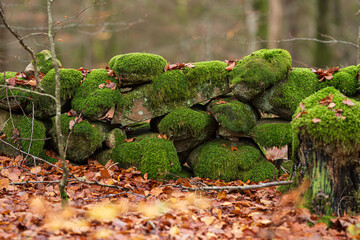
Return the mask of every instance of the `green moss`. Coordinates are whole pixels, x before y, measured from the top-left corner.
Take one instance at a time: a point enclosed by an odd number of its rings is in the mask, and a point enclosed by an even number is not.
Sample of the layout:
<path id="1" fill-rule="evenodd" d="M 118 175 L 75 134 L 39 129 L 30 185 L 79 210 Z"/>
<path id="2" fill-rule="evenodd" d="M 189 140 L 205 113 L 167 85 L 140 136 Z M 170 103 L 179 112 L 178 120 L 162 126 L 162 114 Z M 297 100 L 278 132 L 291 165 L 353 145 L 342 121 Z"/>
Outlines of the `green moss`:
<path id="1" fill-rule="evenodd" d="M 151 81 L 157 78 L 164 72 L 164 68 L 167 63 L 165 59 L 158 55 L 146 53 L 127 53 L 129 54 L 118 55 L 112 58 L 109 63 L 111 68 L 115 71 L 121 82 L 127 83 L 134 83 L 147 81 Z"/>
<path id="2" fill-rule="evenodd" d="M 178 175 L 181 170 L 181 166 L 177 155 L 176 150 L 172 142 L 168 140 L 161 138 L 147 138 L 141 141 L 142 149 L 142 155 L 140 169 L 141 173 L 148 173 L 148 177 L 154 179 L 167 179 L 175 177 L 172 174 Z"/>
<path id="3" fill-rule="evenodd" d="M 330 228 L 333 224 L 331 220 L 331 219 L 335 219 L 336 217 L 329 215 L 323 215 L 318 221 L 318 223 L 324 223 Z"/>
<path id="4" fill-rule="evenodd" d="M 230 84 L 246 83 L 247 86 L 252 87 L 259 87 L 265 89 L 284 79 L 290 68 L 292 62 L 290 54 L 286 50 L 280 49 L 261 49 L 263 50 L 256 51 L 240 60 L 230 73 Z"/>
<path id="5" fill-rule="evenodd" d="M 105 137 L 105 131 L 103 126 L 99 123 L 92 123 L 84 120 L 75 125 L 69 139 L 67 157 L 71 160 L 75 162 L 81 162 L 86 159 L 96 151 L 96 149 L 100 148 Z M 69 125 L 70 121 L 76 117 L 70 117 L 65 114 L 61 114 L 61 128 L 63 136 L 65 136 L 63 140 L 65 145 L 66 139 L 70 132 Z M 52 126 L 51 128 L 53 140 L 56 148 L 57 146 L 57 137 L 55 129 L 55 117 L 51 118 Z"/>
<path id="6" fill-rule="evenodd" d="M 115 163 L 118 163 L 119 167 L 122 168 L 126 169 L 132 166 L 139 168 L 141 162 L 141 158 L 142 154 L 140 142 L 135 141 L 137 142 L 131 142 L 122 144 L 115 147 L 112 151 L 112 158 Z"/>
<path id="7" fill-rule="evenodd" d="M 109 80 L 117 85 L 118 85 L 118 81 L 113 77 L 109 77 L 105 69 L 95 69 L 88 74 L 83 82 L 79 88 L 78 88 L 72 101 L 72 106 L 74 110 L 78 112 L 82 112 L 86 118 L 94 120 L 102 117 L 106 112 L 110 110 L 110 108 L 121 104 L 122 99 L 121 94 L 118 88 L 114 89 L 108 88 L 107 87 L 101 88 L 98 86 L 101 84 L 106 84 L 106 81 Z"/>
<path id="8" fill-rule="evenodd" d="M 322 145 L 326 145 L 337 151 L 345 153 L 356 151 L 358 151 L 360 144 L 360 103 L 354 100 L 351 101 L 356 105 L 350 107 L 342 102 L 347 98 L 337 90 L 332 87 L 328 87 L 321 90 L 302 101 L 304 102 L 305 109 L 298 108 L 291 123 L 293 131 L 296 137 L 299 135 L 306 135 L 310 137 L 312 141 L 320 146 Z M 332 103 L 336 103 L 334 108 L 328 108 L 328 104 L 322 106 L 319 102 L 323 99 L 326 99 L 330 94 L 334 97 Z M 301 117 L 295 118 L 296 115 L 302 111 L 307 111 Z M 341 116 L 336 116 L 335 109 L 341 109 Z M 321 119 L 321 122 L 315 123 L 311 121 L 315 118 Z"/>
<path id="9" fill-rule="evenodd" d="M 118 162 L 120 167 L 127 168 L 131 166 L 136 166 L 143 174 L 147 173 L 149 178 L 154 179 L 167 179 L 172 178 L 180 173 L 181 169 L 180 163 L 177 155 L 176 150 L 172 142 L 168 140 L 161 138 L 145 138 L 144 140 L 121 144 L 113 149 L 112 157 L 114 162 Z"/>
<path id="10" fill-rule="evenodd" d="M 81 80 L 82 81 L 83 77 L 81 72 L 74 69 L 60 69 L 59 75 L 60 79 L 60 85 L 61 83 L 60 91 L 61 99 L 63 100 L 67 100 L 74 96 L 75 92 L 80 85 Z M 54 69 L 52 69 L 45 75 L 41 82 L 42 87 L 45 93 L 48 93 L 54 96 L 55 96 L 55 73 Z"/>
<path id="11" fill-rule="evenodd" d="M 175 110 L 170 113 L 163 118 L 160 122 L 158 126 L 160 133 L 167 135 L 171 140 L 171 136 L 190 135 L 196 138 L 202 138 L 206 137 L 206 129 L 213 123 L 213 118 L 206 112 L 201 111 L 197 111 L 187 108 L 182 107 Z"/>
<path id="12" fill-rule="evenodd" d="M 225 62 L 219 61 L 209 61 L 205 62 L 200 62 L 194 63 L 195 68 L 187 68 L 187 67 L 183 70 L 185 74 L 186 78 L 188 82 L 188 85 L 192 92 L 198 91 L 202 91 L 206 93 L 212 93 L 214 88 L 218 88 L 223 89 L 228 85 L 228 77 L 229 73 L 226 69 L 227 65 Z"/>
<path id="13" fill-rule="evenodd" d="M 38 68 L 39 68 L 39 71 L 45 74 L 47 74 L 52 68 L 53 70 L 53 65 L 51 52 L 48 50 L 44 50 L 36 54 L 35 55 L 36 59 Z M 58 64 L 61 68 L 62 65 L 58 59 Z M 33 61 L 32 62 L 33 64 Z"/>
<path id="14" fill-rule="evenodd" d="M 22 106 L 27 104 L 29 100 L 29 98 L 31 94 L 30 93 L 19 90 L 13 89 L 8 89 L 8 97 L 12 97 L 12 96 L 16 97 L 16 101 Z M 14 72 L 8 71 L 6 72 L 5 73 L 5 80 L 4 79 L 4 74 L 2 73 L 0 73 L 0 85 L 5 85 L 5 81 L 7 79 L 17 76 L 15 75 L 18 73 Z M 0 103 L 3 105 L 7 105 L 6 101 L 6 88 L 0 88 Z M 24 88 L 25 89 L 30 90 L 29 86 L 25 86 L 17 85 L 16 87 Z M 21 80 L 25 80 L 26 79 L 20 78 Z"/>
<path id="15" fill-rule="evenodd" d="M 245 181 L 249 180 L 256 181 L 263 181 L 267 179 L 272 179 L 275 173 L 277 173 L 274 166 L 265 159 L 259 150 L 252 146 L 239 142 L 231 142 L 227 140 L 213 140 L 202 145 L 193 151 L 189 157 L 191 166 L 193 167 L 194 173 L 196 176 L 214 179 L 222 179 L 226 181 L 240 180 Z"/>
<path id="16" fill-rule="evenodd" d="M 355 95 L 358 85 L 358 80 L 356 76 L 357 74 L 357 67 L 355 66 L 348 66 L 350 67 L 342 68 L 340 71 L 333 74 L 333 78 L 330 80 L 324 80 L 320 83 L 318 85 L 318 89 L 321 89 L 330 86 L 334 87 L 343 93 L 347 96 L 351 96 Z"/>
<path id="17" fill-rule="evenodd" d="M 289 73 L 288 78 L 283 82 L 276 86 L 272 97 L 270 101 L 272 106 L 276 109 L 287 109 L 292 115 L 296 110 L 296 109 L 303 99 L 309 96 L 315 92 L 317 87 L 318 80 L 316 74 L 309 69 L 305 68 L 293 68 Z"/>
<path id="18" fill-rule="evenodd" d="M 176 102 L 186 100 L 190 97 L 190 93 L 185 75 L 181 70 L 174 70 L 172 71 L 168 71 L 163 74 L 158 78 L 154 79 L 153 82 L 149 87 L 145 95 L 149 98 L 149 103 L 151 107 L 156 108 L 161 104 L 167 104 L 174 105 Z"/>
<path id="19" fill-rule="evenodd" d="M 10 144 L 16 147 L 20 147 L 20 149 L 31 154 L 35 156 L 43 156 L 45 152 L 44 150 L 45 138 L 46 138 L 45 133 L 45 127 L 43 123 L 37 120 L 32 121 L 32 119 L 28 117 L 21 115 L 16 115 L 12 114 L 12 121 L 10 120 L 6 121 L 6 124 L 2 130 L 2 132 L 6 134 L 7 140 Z M 13 126 L 18 130 L 19 134 L 20 141 L 15 142 L 16 139 L 12 139 L 13 133 Z M 30 139 L 37 139 L 31 141 Z M 14 154 L 18 154 L 15 151 Z M 30 152 L 29 150 L 30 145 Z"/>
<path id="20" fill-rule="evenodd" d="M 260 145 L 266 148 L 278 147 L 282 147 L 288 145 L 292 143 L 292 134 L 291 125 L 288 123 L 268 123 L 264 122 L 266 123 L 261 123 L 257 125 L 250 131 L 249 135 Z"/>
<path id="21" fill-rule="evenodd" d="M 212 101 L 209 107 L 210 111 L 214 116 L 220 125 L 227 130 L 234 132 L 243 133 L 247 133 L 256 123 L 256 116 L 252 109 L 250 105 L 240 102 L 235 99 L 225 98 L 221 99 Z M 224 101 L 227 103 L 219 104 L 220 101 Z"/>

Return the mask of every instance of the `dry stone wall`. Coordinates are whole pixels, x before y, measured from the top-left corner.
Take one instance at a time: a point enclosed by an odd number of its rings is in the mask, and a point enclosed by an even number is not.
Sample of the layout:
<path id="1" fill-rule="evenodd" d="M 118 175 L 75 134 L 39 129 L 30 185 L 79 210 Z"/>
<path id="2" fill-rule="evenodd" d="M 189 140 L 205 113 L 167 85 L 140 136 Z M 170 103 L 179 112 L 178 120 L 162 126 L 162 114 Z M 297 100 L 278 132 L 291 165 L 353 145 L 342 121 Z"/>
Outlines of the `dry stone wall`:
<path id="1" fill-rule="evenodd" d="M 104 164 L 110 159 L 125 168 L 135 166 L 143 173 L 152 178 L 169 178 L 177 175 L 186 176 L 192 175 L 226 180 L 261 181 L 274 178 L 280 168 L 269 162 L 264 155 L 264 148 L 288 146 L 290 150 L 294 139 L 291 128 L 290 122 L 302 101 L 323 88 L 334 87 L 355 101 L 359 99 L 359 66 L 351 66 L 330 71 L 291 67 L 292 61 L 289 53 L 282 49 L 261 49 L 235 62 L 216 61 L 169 64 L 162 56 L 145 53 L 131 53 L 114 56 L 110 61 L 108 68 L 94 70 L 61 68 L 60 73 L 62 97 L 62 129 L 66 136 L 72 128 L 68 149 L 68 159 L 77 163 L 83 163 L 91 156 Z M 39 136 L 46 135 L 52 139 L 47 141 L 56 149 L 56 137 L 53 122 L 55 113 L 54 102 L 48 98 L 8 88 L 0 88 L 0 116 L 3 121 L 1 127 L 5 140 L 17 147 L 36 155 L 46 157 L 43 152 L 45 141 L 29 133 L 29 128 L 10 125 L 9 105 L 13 115 L 26 120 L 20 124 L 31 127 L 35 122 L 44 127 L 35 127 L 40 131 Z M 37 54 L 41 69 L 45 69 L 41 83 L 45 93 L 54 94 L 55 81 L 54 70 L 49 68 L 50 57 L 47 50 Z M 3 73 L 0 82 L 11 86 L 29 89 L 33 67 L 29 65 L 24 74 L 9 72 Z M 0 142 L 0 154 L 15 154 L 11 149 Z M 289 162 L 287 169 L 292 170 Z M 14 133 L 15 127 L 19 133 Z"/>

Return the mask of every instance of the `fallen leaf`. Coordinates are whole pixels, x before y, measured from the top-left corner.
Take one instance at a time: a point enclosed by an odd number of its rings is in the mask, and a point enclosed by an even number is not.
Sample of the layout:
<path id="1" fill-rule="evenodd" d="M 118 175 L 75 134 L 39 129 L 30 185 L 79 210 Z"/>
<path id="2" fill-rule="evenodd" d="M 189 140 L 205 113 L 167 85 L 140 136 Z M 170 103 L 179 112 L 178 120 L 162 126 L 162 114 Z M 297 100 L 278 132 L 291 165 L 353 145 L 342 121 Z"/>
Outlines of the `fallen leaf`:
<path id="1" fill-rule="evenodd" d="M 105 87 L 105 83 L 101 83 L 100 85 L 99 83 L 99 88 L 102 89 Z"/>
<path id="2" fill-rule="evenodd" d="M 113 117 L 115 113 L 115 106 L 113 106 L 104 116 L 99 119 L 102 120 L 111 120 Z"/>
<path id="3" fill-rule="evenodd" d="M 236 65 L 236 60 L 225 60 L 225 61 L 228 65 L 226 68 L 227 71 L 231 71 Z"/>
<path id="4" fill-rule="evenodd" d="M 344 104 L 349 106 L 353 106 L 356 104 L 354 103 L 349 99 L 345 99 L 341 102 Z"/>
<path id="5" fill-rule="evenodd" d="M 313 118 L 312 121 L 313 123 L 317 123 L 321 122 L 321 119 L 317 118 Z"/>
<path id="6" fill-rule="evenodd" d="M 331 102 L 328 107 L 328 109 L 334 108 L 336 105 L 334 102 Z"/>
<path id="7" fill-rule="evenodd" d="M 9 183 L 9 179 L 7 178 L 4 178 L 0 179 L 0 189 L 4 189 L 8 187 Z"/>
<path id="8" fill-rule="evenodd" d="M 124 139 L 125 142 L 132 142 L 136 140 L 136 138 L 131 138 L 127 139 Z"/>

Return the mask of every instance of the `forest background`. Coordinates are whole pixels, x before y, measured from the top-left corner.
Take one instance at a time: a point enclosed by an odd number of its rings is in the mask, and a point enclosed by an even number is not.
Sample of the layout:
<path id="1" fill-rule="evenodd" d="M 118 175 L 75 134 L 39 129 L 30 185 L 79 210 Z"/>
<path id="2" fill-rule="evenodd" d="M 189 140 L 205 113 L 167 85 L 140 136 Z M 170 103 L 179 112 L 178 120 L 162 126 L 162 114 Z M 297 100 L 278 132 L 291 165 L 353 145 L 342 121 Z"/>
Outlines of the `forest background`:
<path id="1" fill-rule="evenodd" d="M 258 49 L 265 48 L 283 48 L 289 51 L 293 59 L 293 66 L 304 67 L 340 67 L 356 64 L 357 60 L 360 0 L 246 0 L 143 0 L 119 1 L 63 0 L 54 2 L 53 10 L 56 34 L 55 38 L 58 57 L 65 67 L 76 68 L 82 66 L 89 69 L 107 66 L 110 57 L 118 54 L 132 52 L 147 52 L 162 55 L 168 62 L 192 62 L 212 60 L 239 59 Z M 34 0 L 3 0 L 8 21 L 22 36 L 47 31 L 46 1 Z M 31 59 L 27 52 L 19 45 L 17 40 L 0 23 L 0 71 L 22 71 Z M 24 40 L 37 52 L 43 49 L 48 49 L 46 35 L 32 35 Z"/>

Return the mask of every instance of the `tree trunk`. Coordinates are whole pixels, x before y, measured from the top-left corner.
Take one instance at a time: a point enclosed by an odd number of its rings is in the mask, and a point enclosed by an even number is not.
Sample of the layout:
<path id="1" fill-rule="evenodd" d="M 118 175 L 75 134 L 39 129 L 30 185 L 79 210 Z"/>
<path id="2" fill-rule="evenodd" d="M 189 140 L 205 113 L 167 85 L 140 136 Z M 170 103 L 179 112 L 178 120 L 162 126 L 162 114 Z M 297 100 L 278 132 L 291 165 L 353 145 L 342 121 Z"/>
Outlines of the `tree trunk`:
<path id="1" fill-rule="evenodd" d="M 328 146 L 320 147 L 315 143 L 306 135 L 301 135 L 299 138 L 300 145 L 298 154 L 299 160 L 299 168 L 297 170 L 298 183 L 305 179 L 309 179 L 310 183 L 310 187 L 304 197 L 306 207 L 318 214 L 331 214 L 342 215 L 345 213 L 360 213 L 360 190 L 359 186 L 360 180 L 360 152 L 350 154 L 340 153 Z"/>
<path id="2" fill-rule="evenodd" d="M 269 2 L 269 16 L 268 20 L 269 26 L 269 34 L 268 39 L 269 41 L 268 48 L 277 48 L 278 44 L 277 40 L 281 39 L 280 38 L 282 26 L 282 7 L 281 0 L 272 0 L 270 1 Z"/>

